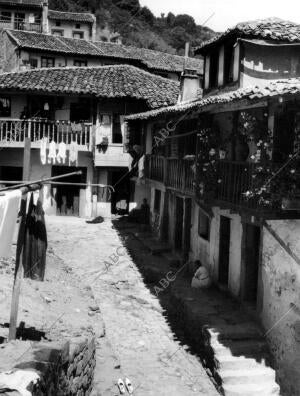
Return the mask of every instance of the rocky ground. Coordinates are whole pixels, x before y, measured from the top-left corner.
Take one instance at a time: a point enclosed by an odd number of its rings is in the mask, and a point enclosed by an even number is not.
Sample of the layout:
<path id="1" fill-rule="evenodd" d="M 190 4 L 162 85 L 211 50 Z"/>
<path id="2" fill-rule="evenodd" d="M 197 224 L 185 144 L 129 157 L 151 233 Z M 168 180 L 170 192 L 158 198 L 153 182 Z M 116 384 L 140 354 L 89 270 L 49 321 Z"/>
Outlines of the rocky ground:
<path id="1" fill-rule="evenodd" d="M 100 224 L 86 224 L 84 219 L 52 217 L 47 219 L 50 245 L 58 257 L 68 264 L 81 282 L 90 286 L 100 307 L 105 325 L 106 336 L 99 342 L 95 378 L 94 395 L 119 395 L 116 385 L 117 378 L 129 377 L 135 389 L 134 395 L 176 395 L 181 396 L 199 394 L 210 396 L 218 394 L 203 368 L 200 361 L 187 350 L 187 346 L 180 344 L 173 334 L 158 300 L 147 288 L 139 271 L 133 259 L 124 247 L 125 243 L 110 221 L 106 220 Z M 98 316 L 94 316 L 94 325 L 97 326 Z"/>
<path id="2" fill-rule="evenodd" d="M 178 340 L 172 331 L 170 325 L 157 297 L 149 291 L 133 259 L 125 247 L 126 243 L 113 226 L 112 221 L 106 220 L 100 224 L 87 224 L 84 219 L 68 217 L 50 217 L 46 219 L 49 243 L 45 283 L 26 279 L 23 283 L 19 311 L 19 321 L 24 322 L 25 329 L 33 328 L 30 336 L 42 337 L 53 340 L 96 333 L 97 342 L 97 361 L 93 395 L 119 395 L 116 381 L 121 378 L 129 377 L 135 390 L 134 395 L 201 395 L 214 396 L 218 394 L 197 357 L 190 352 L 187 346 Z M 0 299 L 0 330 L 6 337 L 8 329 L 5 324 L 9 322 L 9 311 L 13 273 L 13 259 L 1 263 L 0 274 L 1 278 Z M 7 356 L 0 352 L 0 369 L 7 366 Z M 10 357 L 12 363 L 18 360 L 17 340 L 15 355 Z M 23 332 L 23 339 L 30 335 Z"/>

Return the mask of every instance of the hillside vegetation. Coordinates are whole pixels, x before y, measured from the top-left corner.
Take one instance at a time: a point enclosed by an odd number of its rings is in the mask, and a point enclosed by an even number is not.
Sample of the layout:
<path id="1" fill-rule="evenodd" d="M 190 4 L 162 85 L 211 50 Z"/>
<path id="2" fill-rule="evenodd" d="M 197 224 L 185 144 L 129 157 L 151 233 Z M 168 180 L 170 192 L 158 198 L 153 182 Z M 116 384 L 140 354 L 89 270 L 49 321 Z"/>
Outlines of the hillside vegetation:
<path id="1" fill-rule="evenodd" d="M 183 55 L 184 51 L 185 42 L 190 42 L 191 46 L 196 46 L 215 35 L 211 29 L 196 24 L 192 16 L 185 14 L 174 15 L 171 11 L 166 15 L 163 14 L 159 17 L 155 17 L 149 8 L 140 6 L 139 0 L 50 0 L 49 3 L 50 8 L 63 11 L 81 12 L 88 11 L 95 13 L 97 18 L 97 24 L 102 28 L 107 26 L 113 31 L 119 32 L 125 45 L 131 45 Z"/>

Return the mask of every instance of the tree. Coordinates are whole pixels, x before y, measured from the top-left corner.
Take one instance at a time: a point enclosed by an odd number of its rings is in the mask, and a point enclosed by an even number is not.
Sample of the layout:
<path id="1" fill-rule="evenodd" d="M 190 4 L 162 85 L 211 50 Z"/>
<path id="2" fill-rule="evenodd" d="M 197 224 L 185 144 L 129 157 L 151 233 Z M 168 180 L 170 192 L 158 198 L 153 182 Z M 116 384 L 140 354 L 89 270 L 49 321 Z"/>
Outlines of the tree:
<path id="1" fill-rule="evenodd" d="M 153 26 L 155 20 L 155 16 L 153 14 L 150 10 L 150 9 L 146 7 L 142 7 L 139 13 L 140 20 L 141 19 L 142 19 L 148 24 L 151 26 Z"/>

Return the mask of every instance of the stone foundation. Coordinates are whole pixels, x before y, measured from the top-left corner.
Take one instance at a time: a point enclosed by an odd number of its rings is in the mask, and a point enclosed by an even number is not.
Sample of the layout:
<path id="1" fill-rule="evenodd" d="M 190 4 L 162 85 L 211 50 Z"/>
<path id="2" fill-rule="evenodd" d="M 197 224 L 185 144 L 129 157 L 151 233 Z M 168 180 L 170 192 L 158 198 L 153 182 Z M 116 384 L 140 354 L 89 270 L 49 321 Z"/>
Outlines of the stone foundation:
<path id="1" fill-rule="evenodd" d="M 40 378 L 36 384 L 28 384 L 27 389 L 31 391 L 33 396 L 86 396 L 91 394 L 96 363 L 95 354 L 95 338 L 83 339 L 76 338 L 63 343 L 53 342 L 39 342 L 31 343 L 30 350 L 21 358 L 21 362 L 14 366 L 14 369 L 28 370 L 36 372 Z"/>

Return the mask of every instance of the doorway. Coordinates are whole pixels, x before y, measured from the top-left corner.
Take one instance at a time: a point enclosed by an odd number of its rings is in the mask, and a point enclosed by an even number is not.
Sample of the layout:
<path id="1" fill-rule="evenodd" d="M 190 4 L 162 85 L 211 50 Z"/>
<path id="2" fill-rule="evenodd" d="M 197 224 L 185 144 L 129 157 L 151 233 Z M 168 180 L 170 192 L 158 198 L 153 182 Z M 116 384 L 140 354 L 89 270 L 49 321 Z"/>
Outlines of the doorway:
<path id="1" fill-rule="evenodd" d="M 80 189 L 85 189 L 85 186 L 63 185 L 53 185 L 52 190 L 52 194 L 56 202 L 56 214 L 59 215 L 79 216 L 79 205 Z M 86 183 L 87 167 L 78 167 L 56 166 L 52 166 L 52 177 L 61 175 L 81 170 L 83 174 L 70 176 L 58 180 L 59 182 L 74 183 Z"/>
<path id="2" fill-rule="evenodd" d="M 218 276 L 219 280 L 219 283 L 225 286 L 228 286 L 229 272 L 230 245 L 231 224 L 231 220 L 227 217 L 223 216 L 220 216 L 220 231 L 219 254 L 219 272 Z"/>
<path id="3" fill-rule="evenodd" d="M 176 251 L 177 250 L 182 250 L 183 246 L 183 232 L 184 212 L 184 202 L 183 198 L 177 197 L 176 198 L 176 202 L 175 221 L 175 238 L 174 243 Z"/>
<path id="4" fill-rule="evenodd" d="M 243 300 L 251 303 L 256 304 L 257 300 L 258 279 L 258 275 L 260 255 L 260 238 L 261 234 L 260 227 L 250 224 L 244 224 L 244 235 L 243 252 L 244 272 L 242 290 L 243 296 Z"/>
<path id="5" fill-rule="evenodd" d="M 23 180 L 23 169 L 22 167 L 10 166 L 0 166 L 0 180 L 7 181 L 14 181 L 18 182 Z M 6 186 L 8 184 L 2 183 Z"/>
<path id="6" fill-rule="evenodd" d="M 130 179 L 129 174 L 127 168 L 119 168 L 111 171 L 111 185 L 115 187 L 115 192 L 112 193 L 111 200 L 111 213 L 116 214 L 123 215 L 128 214 L 129 210 L 130 190 Z"/>

